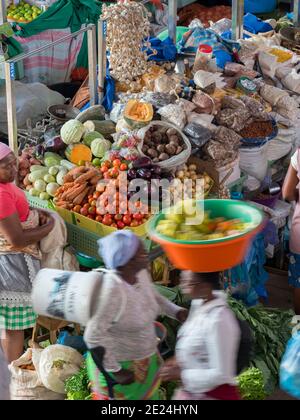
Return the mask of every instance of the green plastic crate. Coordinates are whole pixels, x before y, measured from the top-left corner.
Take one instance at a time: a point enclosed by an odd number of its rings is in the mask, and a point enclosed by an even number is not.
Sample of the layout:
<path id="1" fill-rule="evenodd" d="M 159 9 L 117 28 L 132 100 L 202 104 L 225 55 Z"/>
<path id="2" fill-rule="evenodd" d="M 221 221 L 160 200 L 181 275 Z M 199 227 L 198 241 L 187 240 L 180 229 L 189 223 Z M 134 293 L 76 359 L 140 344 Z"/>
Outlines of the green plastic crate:
<path id="1" fill-rule="evenodd" d="M 26 192 L 26 197 L 31 207 L 37 208 L 50 209 L 54 209 L 52 204 L 51 201 L 45 200 L 41 200 L 40 198 L 31 196 L 30 194 Z"/>

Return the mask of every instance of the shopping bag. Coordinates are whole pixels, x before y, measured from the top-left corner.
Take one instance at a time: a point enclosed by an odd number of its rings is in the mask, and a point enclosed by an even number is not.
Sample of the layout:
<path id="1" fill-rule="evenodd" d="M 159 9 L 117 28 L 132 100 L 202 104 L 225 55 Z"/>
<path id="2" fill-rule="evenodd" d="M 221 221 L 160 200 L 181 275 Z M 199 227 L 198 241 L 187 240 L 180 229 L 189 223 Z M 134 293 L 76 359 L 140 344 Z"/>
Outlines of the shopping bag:
<path id="1" fill-rule="evenodd" d="M 300 333 L 299 333 L 289 340 L 288 344 L 280 366 L 280 385 L 281 389 L 298 399 L 300 399 Z"/>

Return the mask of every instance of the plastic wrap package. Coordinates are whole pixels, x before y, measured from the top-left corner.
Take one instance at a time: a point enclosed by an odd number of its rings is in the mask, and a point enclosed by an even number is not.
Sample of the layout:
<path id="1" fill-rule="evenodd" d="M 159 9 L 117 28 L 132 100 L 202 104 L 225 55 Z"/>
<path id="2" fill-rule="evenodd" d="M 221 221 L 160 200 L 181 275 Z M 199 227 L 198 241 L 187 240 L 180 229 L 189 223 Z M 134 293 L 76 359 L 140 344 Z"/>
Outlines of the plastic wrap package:
<path id="1" fill-rule="evenodd" d="M 112 110 L 111 109 L 110 116 L 110 120 L 117 124 L 118 120 L 122 118 L 125 107 L 125 104 L 119 103 L 115 103 Z"/>
<path id="2" fill-rule="evenodd" d="M 246 123 L 248 123 L 250 118 L 250 114 L 248 110 L 244 107 L 244 108 L 231 109 L 229 108 L 221 110 L 216 116 L 216 120 L 218 124 L 226 127 L 235 131 L 239 131 L 245 127 Z"/>
<path id="3" fill-rule="evenodd" d="M 238 134 L 231 130 L 225 127 L 218 127 L 213 134 L 213 139 L 205 145 L 205 151 L 209 157 L 215 161 L 216 167 L 221 167 L 236 160 L 238 156 L 239 151 L 239 146 L 241 138 Z"/>
<path id="4" fill-rule="evenodd" d="M 260 89 L 260 94 L 264 100 L 271 104 L 272 106 L 276 106 L 279 100 L 283 98 L 284 97 L 289 97 L 289 94 L 285 91 L 276 87 L 267 85 L 263 83 Z"/>
<path id="5" fill-rule="evenodd" d="M 168 105 L 163 107 L 158 110 L 158 114 L 162 115 L 161 116 L 163 121 L 166 121 L 173 124 L 182 130 L 185 126 L 187 122 L 186 114 L 182 106 L 180 105 L 174 104 L 170 104 Z"/>
<path id="6" fill-rule="evenodd" d="M 288 129 L 287 128 L 283 129 L 283 128 L 279 129 L 276 137 L 269 142 L 267 154 L 268 161 L 275 161 L 280 159 L 288 154 L 292 149 L 297 136 L 297 130 L 293 127 Z"/>
<path id="7" fill-rule="evenodd" d="M 141 99 L 152 104 L 154 107 L 158 109 L 168 105 L 171 104 L 175 103 L 176 99 L 177 99 L 176 96 L 169 93 L 153 92 L 148 92 L 146 93 L 141 95 Z"/>
<path id="8" fill-rule="evenodd" d="M 194 96 L 192 101 L 196 106 L 196 112 L 200 113 L 209 114 L 213 114 L 215 110 L 215 103 L 213 99 L 208 95 L 202 92 L 198 91 L 197 91 Z"/>
<path id="9" fill-rule="evenodd" d="M 268 147 L 269 143 L 267 143 L 260 147 L 245 148 L 241 148 L 239 152 L 240 156 L 240 167 L 242 171 L 251 176 L 255 178 L 259 181 L 263 181 L 263 180 L 267 174 L 268 166 L 268 158 L 267 160 L 268 152 Z"/>
<path id="10" fill-rule="evenodd" d="M 185 127 L 184 132 L 189 138 L 193 147 L 198 149 L 202 147 L 210 140 L 212 136 L 212 132 L 208 129 L 203 126 L 196 123 L 190 123 Z"/>
<path id="11" fill-rule="evenodd" d="M 297 102 L 292 98 L 289 96 L 283 96 L 277 101 L 276 106 L 276 111 L 283 116 L 293 121 L 300 117 L 300 113 Z"/>
<path id="12" fill-rule="evenodd" d="M 194 112 L 192 112 L 187 115 L 187 117 L 188 123 L 192 123 L 194 122 L 203 126 L 211 130 L 211 131 L 215 131 L 217 128 L 217 126 L 211 123 L 213 122 L 214 116 L 209 114 L 201 114 Z"/>
<path id="13" fill-rule="evenodd" d="M 298 331 L 289 341 L 285 352 L 282 359 L 280 367 L 280 385 L 281 389 L 298 399 L 300 399 L 300 332 Z"/>
<path id="14" fill-rule="evenodd" d="M 269 118 L 268 114 L 265 110 L 264 106 L 258 101 L 248 96 L 243 96 L 239 99 L 243 102 L 247 108 L 251 116 L 255 119 L 264 120 L 268 120 Z"/>
<path id="15" fill-rule="evenodd" d="M 181 98 L 177 102 L 176 100 L 176 104 L 180 105 L 184 110 L 186 114 L 188 114 L 192 112 L 196 109 L 196 105 L 190 101 Z"/>
<path id="16" fill-rule="evenodd" d="M 232 23 L 231 19 L 225 18 L 222 19 L 214 23 L 211 23 L 210 28 L 211 29 L 215 32 L 220 35 L 224 32 L 231 29 L 232 25 Z"/>
<path id="17" fill-rule="evenodd" d="M 266 261 L 265 252 L 264 234 L 257 235 L 250 248 L 244 262 L 240 265 L 225 272 L 225 284 L 224 282 L 225 289 L 229 288 L 234 298 L 241 300 L 248 306 L 253 306 L 257 304 L 259 297 L 267 298 L 267 293 L 265 288 L 265 284 L 268 279 L 268 273 L 264 270 L 264 265 Z"/>
<path id="18" fill-rule="evenodd" d="M 252 69 L 245 66 L 241 64 L 235 63 L 230 63 L 230 62 L 225 65 L 224 73 L 226 76 L 233 77 L 238 77 L 238 78 L 243 76 L 248 78 L 253 79 L 257 77 L 258 73 Z"/>
<path id="19" fill-rule="evenodd" d="M 225 109 L 227 108 L 232 109 L 245 108 L 245 104 L 243 101 L 232 96 L 225 95 L 222 99 L 222 110 L 223 108 Z"/>

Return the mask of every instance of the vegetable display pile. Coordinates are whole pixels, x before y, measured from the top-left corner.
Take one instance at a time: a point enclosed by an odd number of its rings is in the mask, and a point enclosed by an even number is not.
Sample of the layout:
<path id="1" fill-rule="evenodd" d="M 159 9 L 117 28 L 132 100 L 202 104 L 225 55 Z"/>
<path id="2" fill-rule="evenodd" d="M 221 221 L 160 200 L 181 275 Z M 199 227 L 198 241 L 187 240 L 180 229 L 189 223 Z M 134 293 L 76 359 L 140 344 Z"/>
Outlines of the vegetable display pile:
<path id="1" fill-rule="evenodd" d="M 262 373 L 259 369 L 255 368 L 249 368 L 243 372 L 237 377 L 237 381 L 240 393 L 243 400 L 264 400 L 266 397 L 266 393 L 264 387 L 264 378 Z"/>
<path id="2" fill-rule="evenodd" d="M 190 199 L 195 198 L 199 199 L 208 194 L 212 187 L 214 182 L 206 173 L 199 173 L 197 170 L 197 165 L 193 164 L 186 164 L 179 168 L 176 172 L 175 176 L 181 181 L 190 179 L 192 181 L 190 184 L 184 185 L 184 189 L 185 197 Z M 198 181 L 198 187 L 197 184 L 197 180 L 204 180 L 203 181 L 203 185 Z"/>
<path id="3" fill-rule="evenodd" d="M 168 159 L 181 153 L 185 149 L 185 145 L 178 131 L 174 128 L 170 128 L 158 125 L 154 125 L 149 128 L 145 134 L 142 148 L 142 152 L 147 156 L 151 158 L 154 163 L 157 163 Z"/>
<path id="4" fill-rule="evenodd" d="M 284 311 L 277 309 L 268 308 L 261 306 L 257 306 L 249 308 L 245 307 L 242 303 L 230 297 L 229 301 L 231 308 L 239 319 L 247 321 L 254 335 L 255 343 L 254 355 L 251 361 L 251 365 L 261 370 L 263 374 L 266 393 L 271 394 L 274 390 L 278 382 L 279 366 L 289 338 L 290 340 L 292 328 L 291 323 L 293 315 L 293 311 Z"/>
<path id="5" fill-rule="evenodd" d="M 193 224 L 189 223 L 190 217 L 196 217 L 196 213 L 191 213 L 182 206 L 183 214 L 177 214 L 174 212 L 166 213 L 165 219 L 159 221 L 158 225 L 156 227 L 157 232 L 166 236 L 179 240 L 198 241 L 219 239 L 240 234 L 250 228 L 250 224 L 242 222 L 238 219 L 227 220 L 223 218 L 211 218 L 208 212 L 205 212 L 203 219 L 201 218 L 198 225 L 194 220 Z"/>
<path id="6" fill-rule="evenodd" d="M 91 400 L 92 398 L 87 370 L 85 362 L 78 372 L 74 375 L 68 378 L 65 382 L 65 389 L 67 396 L 66 400 Z"/>

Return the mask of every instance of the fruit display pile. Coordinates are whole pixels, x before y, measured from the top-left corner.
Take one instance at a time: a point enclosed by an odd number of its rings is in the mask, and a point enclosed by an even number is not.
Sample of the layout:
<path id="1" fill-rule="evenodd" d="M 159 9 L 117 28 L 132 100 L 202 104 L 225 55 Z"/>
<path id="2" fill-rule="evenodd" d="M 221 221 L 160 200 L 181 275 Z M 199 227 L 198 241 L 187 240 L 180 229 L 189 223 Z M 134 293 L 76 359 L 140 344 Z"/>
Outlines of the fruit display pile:
<path id="1" fill-rule="evenodd" d="M 32 21 L 38 17 L 42 12 L 42 10 L 38 7 L 34 5 L 31 5 L 22 0 L 18 5 L 13 4 L 13 3 L 8 6 L 7 11 L 7 18 L 12 21 L 23 23 L 27 23 Z"/>
<path id="2" fill-rule="evenodd" d="M 190 180 L 193 182 L 184 184 L 184 189 L 185 197 L 191 199 L 200 199 L 208 195 L 214 183 L 214 181 L 205 173 L 200 172 L 197 168 L 197 165 L 193 163 L 189 164 L 185 164 L 177 170 L 175 174 L 176 178 L 183 182 L 186 180 Z M 202 180 L 203 182 L 201 183 L 197 180 Z"/>
<path id="3" fill-rule="evenodd" d="M 239 219 L 231 219 L 231 220 L 220 217 L 216 218 L 212 218 L 208 212 L 205 212 L 203 217 L 199 216 L 199 224 L 196 219 L 197 218 L 196 213 L 191 213 L 189 209 L 187 209 L 182 205 L 182 214 L 176 214 L 176 211 L 172 212 L 166 214 L 166 218 L 164 220 L 160 220 L 156 228 L 157 232 L 166 236 L 179 240 L 198 241 L 220 239 L 233 236 L 238 235 L 250 228 L 250 224 L 241 222 Z M 191 224 L 191 218 L 193 218 L 193 222 Z"/>

